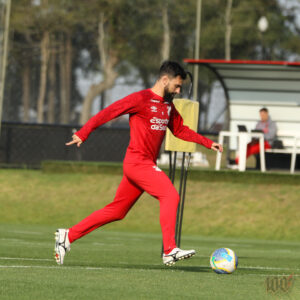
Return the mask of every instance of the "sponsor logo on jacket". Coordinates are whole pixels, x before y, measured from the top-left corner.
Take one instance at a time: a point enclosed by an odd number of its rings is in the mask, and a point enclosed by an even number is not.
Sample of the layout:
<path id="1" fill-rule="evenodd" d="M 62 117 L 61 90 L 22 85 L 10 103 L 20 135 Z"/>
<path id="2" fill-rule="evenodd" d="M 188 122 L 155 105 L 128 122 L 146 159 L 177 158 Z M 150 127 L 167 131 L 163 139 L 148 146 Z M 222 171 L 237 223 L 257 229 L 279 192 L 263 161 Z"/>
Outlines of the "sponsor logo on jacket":
<path id="1" fill-rule="evenodd" d="M 151 127 L 152 130 L 158 130 L 165 131 L 168 123 L 169 121 L 169 119 L 161 119 L 156 117 L 152 117 L 154 118 L 150 119 Z"/>

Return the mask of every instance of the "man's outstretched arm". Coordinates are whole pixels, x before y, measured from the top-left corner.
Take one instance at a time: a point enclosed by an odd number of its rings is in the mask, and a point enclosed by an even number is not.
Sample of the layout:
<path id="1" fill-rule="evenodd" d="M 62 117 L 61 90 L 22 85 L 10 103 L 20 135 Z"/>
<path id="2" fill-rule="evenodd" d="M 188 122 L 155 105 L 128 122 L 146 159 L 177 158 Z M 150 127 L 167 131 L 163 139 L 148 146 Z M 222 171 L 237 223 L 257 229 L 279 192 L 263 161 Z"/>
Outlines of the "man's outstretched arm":
<path id="1" fill-rule="evenodd" d="M 178 112 L 173 104 L 172 105 L 170 120 L 168 126 L 172 133 L 177 137 L 183 140 L 200 144 L 204 146 L 209 149 L 211 149 L 215 151 L 218 151 L 223 152 L 223 148 L 221 144 L 216 143 L 209 139 L 199 134 L 192 130 L 187 126 L 183 125 L 183 120 L 181 116 Z"/>
<path id="2" fill-rule="evenodd" d="M 92 131 L 98 127 L 119 116 L 125 114 L 138 112 L 142 103 L 141 98 L 137 93 L 135 93 L 115 102 L 106 108 L 102 110 L 94 116 L 88 120 L 86 124 L 78 131 L 72 136 L 72 141 L 66 143 L 67 147 L 76 143 L 78 148 L 88 137 Z"/>

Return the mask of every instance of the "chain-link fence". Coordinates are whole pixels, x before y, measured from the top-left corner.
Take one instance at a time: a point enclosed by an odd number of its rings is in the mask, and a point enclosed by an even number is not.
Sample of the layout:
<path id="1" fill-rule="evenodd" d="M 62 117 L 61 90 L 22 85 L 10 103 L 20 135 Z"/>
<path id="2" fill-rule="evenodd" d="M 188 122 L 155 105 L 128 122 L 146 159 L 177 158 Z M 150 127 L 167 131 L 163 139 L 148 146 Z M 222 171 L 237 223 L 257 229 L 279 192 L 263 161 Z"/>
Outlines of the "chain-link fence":
<path id="1" fill-rule="evenodd" d="M 39 168 L 42 161 L 47 160 L 104 161 L 122 161 L 124 157 L 129 141 L 129 129 L 123 128 L 107 128 L 103 127 L 98 129 L 93 132 L 88 140 L 79 149 L 75 146 L 69 147 L 64 144 L 71 140 L 71 136 L 78 127 L 59 125 L 48 125 L 3 123 L 0 144 L 0 165 L 13 166 L 17 167 L 24 166 L 34 168 Z"/>

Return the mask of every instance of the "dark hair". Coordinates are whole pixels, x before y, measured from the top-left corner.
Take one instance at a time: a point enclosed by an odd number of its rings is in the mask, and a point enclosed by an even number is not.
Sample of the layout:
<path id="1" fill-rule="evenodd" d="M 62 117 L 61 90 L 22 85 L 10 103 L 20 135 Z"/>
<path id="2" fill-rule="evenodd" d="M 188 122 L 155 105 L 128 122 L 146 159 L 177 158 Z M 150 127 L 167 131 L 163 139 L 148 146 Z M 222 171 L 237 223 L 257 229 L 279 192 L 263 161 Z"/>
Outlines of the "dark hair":
<path id="1" fill-rule="evenodd" d="M 268 113 L 268 109 L 265 107 L 264 107 L 260 109 L 260 112 L 264 112 Z"/>
<path id="2" fill-rule="evenodd" d="M 170 61 L 164 61 L 160 68 L 159 73 L 159 78 L 160 78 L 165 75 L 166 75 L 169 77 L 174 78 L 178 76 L 179 76 L 184 80 L 186 79 L 187 75 L 186 71 L 176 62 Z"/>

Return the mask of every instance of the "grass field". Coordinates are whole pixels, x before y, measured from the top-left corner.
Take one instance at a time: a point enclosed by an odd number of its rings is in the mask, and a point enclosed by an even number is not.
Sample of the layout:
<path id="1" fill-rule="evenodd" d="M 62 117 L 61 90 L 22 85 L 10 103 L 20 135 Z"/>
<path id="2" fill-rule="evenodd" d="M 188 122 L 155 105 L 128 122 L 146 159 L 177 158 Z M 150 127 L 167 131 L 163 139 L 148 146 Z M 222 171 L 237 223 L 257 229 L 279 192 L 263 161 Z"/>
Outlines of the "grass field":
<path id="1" fill-rule="evenodd" d="M 194 248 L 198 254 L 190 260 L 179 262 L 172 268 L 163 267 L 160 256 L 161 238 L 158 219 L 159 207 L 156 200 L 146 195 L 142 197 L 123 221 L 107 225 L 73 244 L 64 266 L 57 266 L 53 258 L 54 237 L 53 233 L 58 226 L 69 226 L 77 222 L 94 210 L 100 208 L 112 200 L 117 186 L 121 179 L 120 167 L 116 164 L 115 168 L 110 166 L 100 172 L 68 173 L 63 174 L 28 170 L 0 170 L 0 299 L 114 299 L 300 299 L 300 233 L 299 229 L 300 189 L 296 177 L 270 174 L 263 175 L 247 172 L 240 176 L 235 173 L 191 172 L 188 183 L 184 216 L 182 248 Z M 239 266 L 237 271 L 231 275 L 217 275 L 209 268 L 209 257 L 212 251 L 220 247 L 228 247 L 236 251 L 239 258 Z M 281 283 L 283 288 L 290 275 L 292 284 L 287 293 L 276 287 L 276 282 Z"/>
<path id="2" fill-rule="evenodd" d="M 300 186 L 295 179 L 300 180 L 299 176 L 282 176 L 270 174 L 262 177 L 256 173 L 245 176 L 240 175 L 236 172 L 220 174 L 215 172 L 194 172 L 190 171 L 187 188 L 183 228 L 183 234 L 253 238 L 300 241 L 299 219 L 300 203 Z M 23 170 L 0 170 L 0 223 L 13 224 L 35 224 L 59 226 L 71 226 L 92 212 L 111 202 L 122 176 L 121 169 L 107 167 L 110 172 L 90 174 L 86 173 L 46 173 L 41 171 Z M 123 221 L 107 225 L 108 230 L 160 233 L 159 218 L 159 202 L 144 193 Z"/>
<path id="3" fill-rule="evenodd" d="M 41 226 L 1 225 L 0 230 L 0 300 L 15 299 L 149 299 L 299 299 L 300 293 L 299 243 L 293 242 L 253 240 L 188 236 L 184 236 L 182 243 L 185 248 L 196 248 L 197 255 L 188 261 L 179 262 L 173 267 L 169 268 L 162 266 L 160 255 L 161 238 L 159 234 L 124 232 L 111 232 L 103 230 L 99 230 L 72 245 L 71 251 L 67 257 L 63 266 L 57 266 L 52 257 L 54 227 Z M 239 257 L 239 266 L 237 271 L 230 275 L 217 275 L 209 267 L 209 257 L 212 250 L 224 246 L 229 247 L 235 250 Z M 279 290 L 274 294 L 266 290 L 266 279 L 270 280 L 286 278 L 293 273 L 293 284 L 286 293 Z"/>

